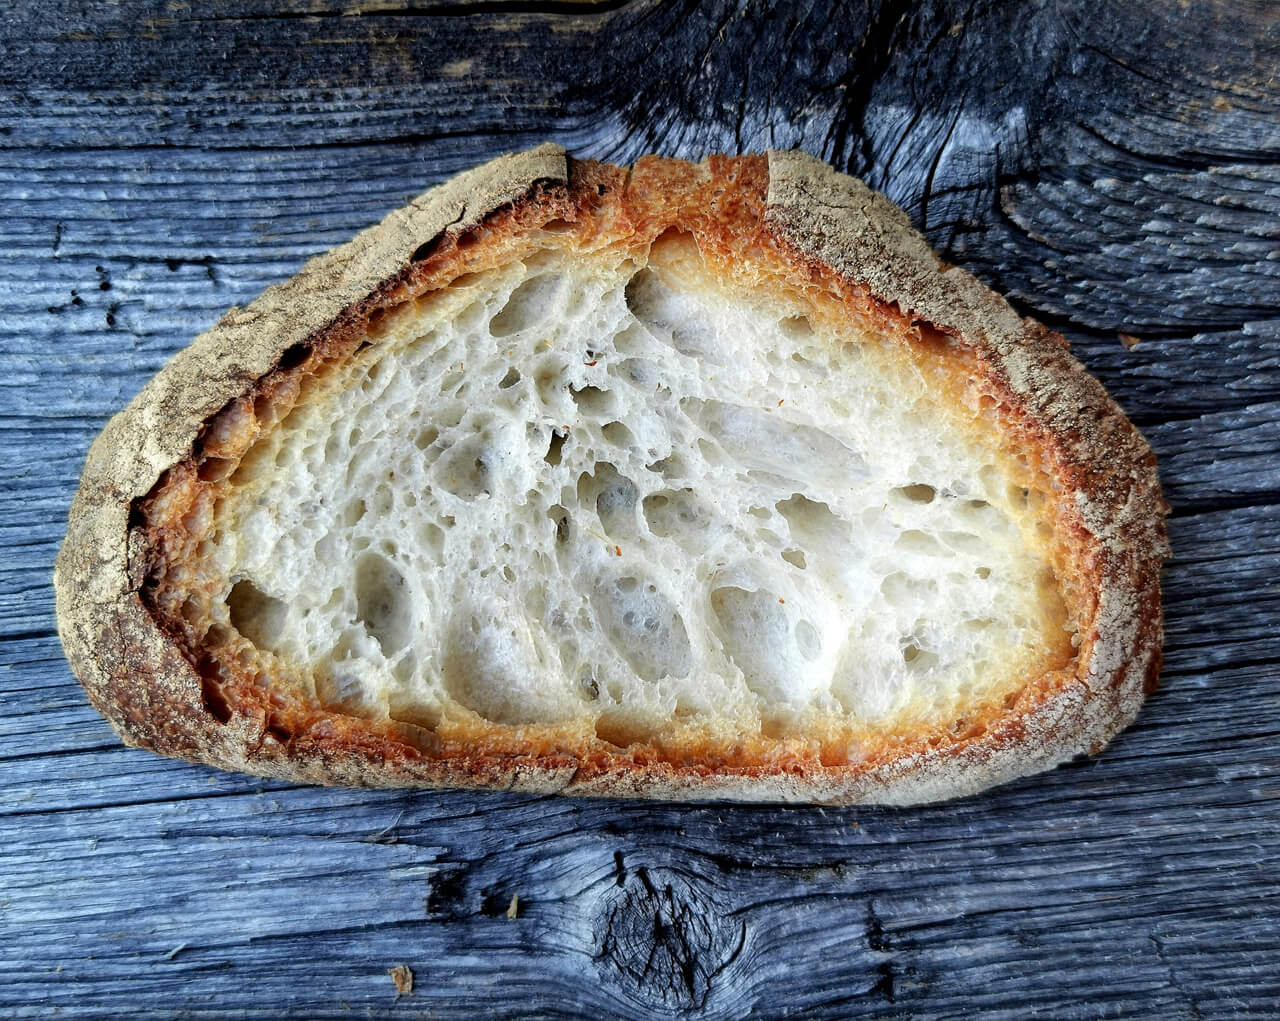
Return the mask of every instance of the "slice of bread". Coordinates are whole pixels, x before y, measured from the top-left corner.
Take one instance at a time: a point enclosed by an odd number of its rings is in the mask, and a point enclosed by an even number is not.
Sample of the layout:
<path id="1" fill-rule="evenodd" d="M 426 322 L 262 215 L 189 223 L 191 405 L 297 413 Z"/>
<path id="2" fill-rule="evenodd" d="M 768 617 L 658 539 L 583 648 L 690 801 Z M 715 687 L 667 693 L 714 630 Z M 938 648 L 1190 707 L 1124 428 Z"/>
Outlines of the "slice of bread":
<path id="1" fill-rule="evenodd" d="M 629 170 L 572 159 L 552 145 L 493 162 L 437 188 L 225 319 L 172 361 L 92 446 L 56 573 L 60 631 L 70 660 L 96 705 L 129 742 L 218 766 L 330 784 L 473 786 L 680 798 L 907 803 L 963 795 L 1098 749 L 1133 718 L 1159 671 L 1164 508 L 1148 446 L 1055 334 L 1016 313 L 964 271 L 942 266 L 896 207 L 859 183 L 798 152 L 686 162 L 648 157 Z"/>

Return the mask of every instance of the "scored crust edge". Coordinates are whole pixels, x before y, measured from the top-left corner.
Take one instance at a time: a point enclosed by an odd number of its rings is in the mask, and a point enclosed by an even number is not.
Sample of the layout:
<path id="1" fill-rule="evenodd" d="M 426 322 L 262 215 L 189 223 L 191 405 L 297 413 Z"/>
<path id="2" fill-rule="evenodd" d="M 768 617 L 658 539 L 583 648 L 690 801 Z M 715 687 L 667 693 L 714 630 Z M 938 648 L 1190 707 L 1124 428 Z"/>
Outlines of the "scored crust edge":
<path id="1" fill-rule="evenodd" d="M 311 260 L 293 279 L 269 289 L 244 309 L 234 308 L 170 362 L 104 430 L 89 452 L 54 575 L 59 633 L 68 659 L 95 706 L 128 743 L 227 769 L 310 782 L 375 786 L 447 786 L 661 798 L 830 803 L 921 803 L 969 794 L 1100 749 L 1133 719 L 1159 672 L 1163 631 L 1159 575 L 1168 551 L 1154 455 L 1099 383 L 1070 354 L 1064 339 L 1017 312 L 968 272 L 941 263 L 901 210 L 866 185 L 803 153 L 770 151 L 763 228 L 797 260 L 866 288 L 875 299 L 975 348 L 997 386 L 1051 439 L 1059 454 L 1058 473 L 1074 492 L 1081 518 L 1097 545 L 1099 601 L 1085 676 L 1047 693 L 970 741 L 919 751 L 868 767 L 747 767 L 723 771 L 658 762 L 584 773 L 570 756 L 505 757 L 483 754 L 445 760 L 392 758 L 376 740 L 301 752 L 265 748 L 265 721 L 236 716 L 221 724 L 205 709 L 198 673 L 151 616 L 139 594 L 145 569 L 131 518 L 134 503 L 152 490 L 161 475 L 190 451 L 206 421 L 280 364 L 290 350 L 331 329 L 344 315 L 394 289 L 420 252 L 445 235 L 457 237 L 500 209 L 565 197 L 572 159 L 551 142 L 527 152 L 501 157 L 432 189 L 351 241 Z"/>

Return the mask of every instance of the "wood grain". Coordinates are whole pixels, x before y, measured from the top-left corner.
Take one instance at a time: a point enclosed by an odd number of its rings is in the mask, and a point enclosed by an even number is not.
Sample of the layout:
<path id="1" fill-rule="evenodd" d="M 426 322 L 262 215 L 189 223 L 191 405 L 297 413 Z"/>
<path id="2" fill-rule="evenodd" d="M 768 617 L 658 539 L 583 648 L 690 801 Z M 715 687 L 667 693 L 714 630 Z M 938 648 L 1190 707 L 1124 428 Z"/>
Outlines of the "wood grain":
<path id="1" fill-rule="evenodd" d="M 50 1016 L 838 1017 L 891 1016 L 1215 1017 L 1275 1013 L 1280 1002 L 1280 512 L 1280 16 L 1267 2 L 1117 5 L 1078 2 L 794 4 L 524 0 L 424 3 L 235 0 L 220 5 L 22 1 L 0 27 L 0 464 L 0 1016 Z M 84 452 L 95 433 L 192 334 L 431 184 L 489 156 L 551 137 L 580 155 L 625 161 L 651 150 L 677 155 L 798 145 L 864 177 L 899 200 L 940 250 L 1061 331 L 1152 440 L 1172 507 L 1163 688 L 1105 754 L 964 802 L 907 811 L 645 805 L 492 795 L 321 790 L 221 774 L 121 747 L 70 676 L 55 636 L 49 575 Z M 414 992 L 399 997 L 387 969 L 412 967 Z"/>

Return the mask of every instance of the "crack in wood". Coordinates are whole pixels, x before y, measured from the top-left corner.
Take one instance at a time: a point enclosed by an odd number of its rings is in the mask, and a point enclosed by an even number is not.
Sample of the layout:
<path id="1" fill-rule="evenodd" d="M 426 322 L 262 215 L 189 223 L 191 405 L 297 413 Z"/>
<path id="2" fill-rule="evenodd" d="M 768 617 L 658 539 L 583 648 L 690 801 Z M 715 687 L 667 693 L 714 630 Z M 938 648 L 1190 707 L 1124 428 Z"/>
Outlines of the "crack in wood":
<path id="1" fill-rule="evenodd" d="M 651 870 L 647 865 L 633 869 L 634 881 L 624 880 L 620 893 L 609 898 L 601 915 L 598 960 L 604 972 L 626 985 L 630 998 L 663 1010 L 702 1010 L 712 993 L 714 980 L 737 959 L 745 942 L 745 921 L 732 922 L 717 912 L 712 901 L 687 877 L 668 869 Z"/>

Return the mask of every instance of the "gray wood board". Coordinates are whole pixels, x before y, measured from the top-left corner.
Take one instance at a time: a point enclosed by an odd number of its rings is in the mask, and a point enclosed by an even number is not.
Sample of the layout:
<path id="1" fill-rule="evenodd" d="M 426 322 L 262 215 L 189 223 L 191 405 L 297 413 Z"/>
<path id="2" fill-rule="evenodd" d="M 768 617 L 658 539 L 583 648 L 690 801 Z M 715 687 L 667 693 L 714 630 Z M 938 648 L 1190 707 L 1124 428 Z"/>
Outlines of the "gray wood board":
<path id="1" fill-rule="evenodd" d="M 601 1017 L 740 1016 L 1221 1016 L 1280 1013 L 1280 513 L 1280 16 L 1271 4 L 889 3 L 429 2 L 415 6 L 245 0 L 219 5 L 20 1 L 0 28 L 0 465 L 0 1015 Z M 95 433 L 190 336 L 429 185 L 487 157 L 550 137 L 582 155 L 627 161 L 649 150 L 682 156 L 798 145 L 866 178 L 900 202 L 942 251 L 1060 330 L 1151 438 L 1172 507 L 1166 673 L 1138 722 L 1101 756 L 959 803 L 909 810 L 656 805 L 489 794 L 325 790 L 232 776 L 123 748 L 71 678 L 55 637 L 49 574 L 85 450 Z M 413 993 L 399 996 L 386 970 L 405 963 L 416 975 Z"/>

